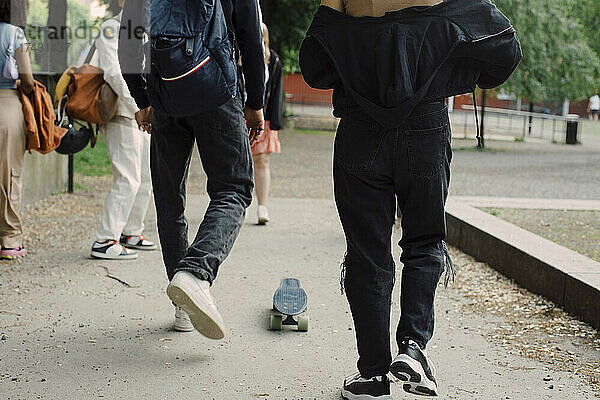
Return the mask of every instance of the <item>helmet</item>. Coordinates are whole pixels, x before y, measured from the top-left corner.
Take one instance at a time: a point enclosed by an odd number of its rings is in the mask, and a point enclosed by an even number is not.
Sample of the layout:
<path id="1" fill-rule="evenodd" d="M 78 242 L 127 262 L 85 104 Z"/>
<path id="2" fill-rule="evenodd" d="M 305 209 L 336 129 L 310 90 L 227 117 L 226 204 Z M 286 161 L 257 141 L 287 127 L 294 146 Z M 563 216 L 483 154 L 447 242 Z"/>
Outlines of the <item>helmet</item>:
<path id="1" fill-rule="evenodd" d="M 84 126 L 76 127 L 73 123 L 69 123 L 66 127 L 68 130 L 61 140 L 60 145 L 56 148 L 56 152 L 63 154 L 73 154 L 78 152 L 84 149 L 90 141 L 90 139 L 93 135 L 93 133 L 89 127 Z"/>

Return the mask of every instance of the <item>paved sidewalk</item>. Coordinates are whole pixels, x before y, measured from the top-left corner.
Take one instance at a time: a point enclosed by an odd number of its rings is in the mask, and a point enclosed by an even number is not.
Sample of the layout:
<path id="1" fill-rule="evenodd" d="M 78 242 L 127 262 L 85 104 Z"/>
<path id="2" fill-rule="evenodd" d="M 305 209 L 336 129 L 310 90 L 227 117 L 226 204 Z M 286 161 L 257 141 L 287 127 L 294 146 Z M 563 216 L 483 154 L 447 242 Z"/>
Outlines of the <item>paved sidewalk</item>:
<path id="1" fill-rule="evenodd" d="M 528 209 L 559 210 L 600 210 L 600 200 L 561 199 L 522 198 L 518 197 L 497 197 L 475 196 L 451 196 L 452 201 L 467 204 L 474 207 L 481 208 L 505 208 Z"/>
<path id="2" fill-rule="evenodd" d="M 355 370 L 356 353 L 352 323 L 345 298 L 339 294 L 339 266 L 345 245 L 332 198 L 331 177 L 332 135 L 304 135 L 281 132 L 283 154 L 272 158 L 273 197 L 269 209 L 274 223 L 262 228 L 254 225 L 256 209 L 253 205 L 235 248 L 223 266 L 213 291 L 229 330 L 226 339 L 215 343 L 195 333 L 172 332 L 173 308 L 164 292 L 167 283 L 159 252 L 143 253 L 138 260 L 129 262 L 94 261 L 87 257 L 109 181 L 94 178 L 81 183 L 96 190 L 52 197 L 26 211 L 26 236 L 31 256 L 17 263 L 0 262 L 0 399 L 188 399 L 337 400 L 342 379 Z M 599 333 L 570 317 L 549 302 L 522 289 L 484 265 L 451 248 L 459 273 L 455 285 L 438 291 L 436 331 L 428 351 L 438 367 L 442 399 L 595 399 L 600 395 L 600 347 Z M 454 194 L 524 196 L 533 191 L 537 197 L 577 197 L 598 200 L 597 189 L 589 184 L 598 157 L 582 148 L 546 147 L 534 148 L 525 143 L 516 154 L 507 154 L 502 146 L 512 149 L 516 144 L 505 143 L 495 152 L 456 151 L 453 163 Z M 308 292 L 311 324 L 309 333 L 267 331 L 271 297 L 282 276 L 299 276 Z M 193 233 L 206 205 L 203 176 L 196 159 L 190 170 L 188 209 Z M 574 180 L 565 173 L 538 182 L 547 158 L 560 158 L 564 163 L 586 167 Z M 530 163 L 525 182 L 516 187 L 512 173 Z M 400 383 L 392 385 L 394 399 L 415 399 L 402 392 Z M 148 219 L 148 237 L 157 239 L 153 212 Z M 535 189 L 552 182 L 550 194 Z M 105 275 L 111 274 L 132 286 L 128 287 Z M 393 322 L 399 319 L 395 303 Z"/>
<path id="3" fill-rule="evenodd" d="M 339 292 L 339 262 L 345 246 L 334 205 L 331 199 L 277 199 L 272 200 L 270 211 L 274 223 L 264 227 L 255 226 L 251 214 L 231 255 L 223 266 L 212 291 L 229 328 L 224 341 L 211 341 L 195 333 L 177 333 L 171 330 L 173 309 L 163 290 L 167 283 L 158 251 L 145 253 L 135 262 L 113 262 L 87 259 L 87 242 L 72 249 L 74 254 L 54 260 L 39 252 L 21 263 L 0 263 L 0 398 L 5 399 L 231 399 L 338 399 L 342 378 L 353 371 L 356 358 L 353 329 L 346 300 Z M 478 313 L 469 308 L 469 299 L 456 289 L 440 290 L 437 302 L 437 329 L 428 351 L 438 365 L 441 399 L 594 399 L 593 390 L 571 372 L 556 372 L 543 363 L 515 355 L 501 342 L 488 340 L 487 336 L 505 324 L 502 317 Z M 282 276 L 299 276 L 308 293 L 311 325 L 308 333 L 267 331 L 267 324 L 272 294 Z M 207 200 L 203 195 L 191 195 L 188 207 L 192 227 L 198 225 Z M 413 399 L 395 383 L 391 388 L 396 399 Z M 107 277 L 105 268 L 132 287 Z M 399 318 L 395 305 L 393 321 Z"/>

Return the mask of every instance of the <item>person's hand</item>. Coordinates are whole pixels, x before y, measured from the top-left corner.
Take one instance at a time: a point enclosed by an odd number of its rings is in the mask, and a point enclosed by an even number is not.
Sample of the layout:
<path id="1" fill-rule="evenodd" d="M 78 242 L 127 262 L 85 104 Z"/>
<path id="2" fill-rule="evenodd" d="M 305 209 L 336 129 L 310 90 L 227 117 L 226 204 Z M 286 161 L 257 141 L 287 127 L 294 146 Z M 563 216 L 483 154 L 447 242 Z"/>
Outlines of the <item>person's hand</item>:
<path id="1" fill-rule="evenodd" d="M 152 126 L 151 122 L 152 118 L 152 107 L 150 106 L 140 110 L 135 113 L 135 118 L 139 128 L 145 131 L 150 134 L 151 132 Z"/>
<path id="2" fill-rule="evenodd" d="M 264 122 L 263 109 L 255 110 L 246 106 L 243 111 L 244 111 L 244 115 L 249 132 L 250 139 L 251 143 L 252 143 L 261 139 L 264 133 Z"/>

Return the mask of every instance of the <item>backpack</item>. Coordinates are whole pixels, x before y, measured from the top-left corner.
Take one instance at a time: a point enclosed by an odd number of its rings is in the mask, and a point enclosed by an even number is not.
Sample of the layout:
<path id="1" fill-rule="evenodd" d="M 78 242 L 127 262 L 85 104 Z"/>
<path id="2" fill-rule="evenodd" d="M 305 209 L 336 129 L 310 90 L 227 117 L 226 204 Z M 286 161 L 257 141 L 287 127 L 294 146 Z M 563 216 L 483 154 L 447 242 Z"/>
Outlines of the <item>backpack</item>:
<path id="1" fill-rule="evenodd" d="M 150 39 L 148 43 L 150 47 L 150 73 L 147 77 L 148 94 L 152 105 L 161 111 L 176 117 L 190 116 L 214 109 L 236 96 L 237 78 L 235 58 L 232 43 L 228 35 L 227 23 L 219 0 L 150 0 Z"/>
<path id="2" fill-rule="evenodd" d="M 78 67 L 70 66 L 65 70 L 56 84 L 54 100 L 57 106 L 66 94 L 66 110 L 70 118 L 86 122 L 89 124 L 102 124 L 111 120 L 116 113 L 119 99 L 117 95 L 107 82 L 104 81 L 104 71 L 100 68 L 90 65 L 91 60 L 96 52 L 96 41 L 99 39 L 99 35 L 94 39 L 82 65 Z"/>

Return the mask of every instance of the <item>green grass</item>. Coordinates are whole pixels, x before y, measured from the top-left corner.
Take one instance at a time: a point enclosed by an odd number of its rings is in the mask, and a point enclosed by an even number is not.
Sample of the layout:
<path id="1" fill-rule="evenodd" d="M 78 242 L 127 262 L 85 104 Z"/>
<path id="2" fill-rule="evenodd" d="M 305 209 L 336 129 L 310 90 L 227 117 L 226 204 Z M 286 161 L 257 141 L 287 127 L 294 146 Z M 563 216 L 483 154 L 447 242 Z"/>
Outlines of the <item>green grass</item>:
<path id="1" fill-rule="evenodd" d="M 301 134 L 320 135 L 332 135 L 333 131 L 318 130 L 306 129 L 294 129 L 289 132 Z"/>
<path id="2" fill-rule="evenodd" d="M 111 163 L 108 154 L 106 143 L 102 135 L 98 135 L 98 139 L 94 148 L 92 148 L 88 145 L 84 150 L 74 155 L 74 171 L 75 173 L 87 176 L 102 176 L 111 175 Z"/>

